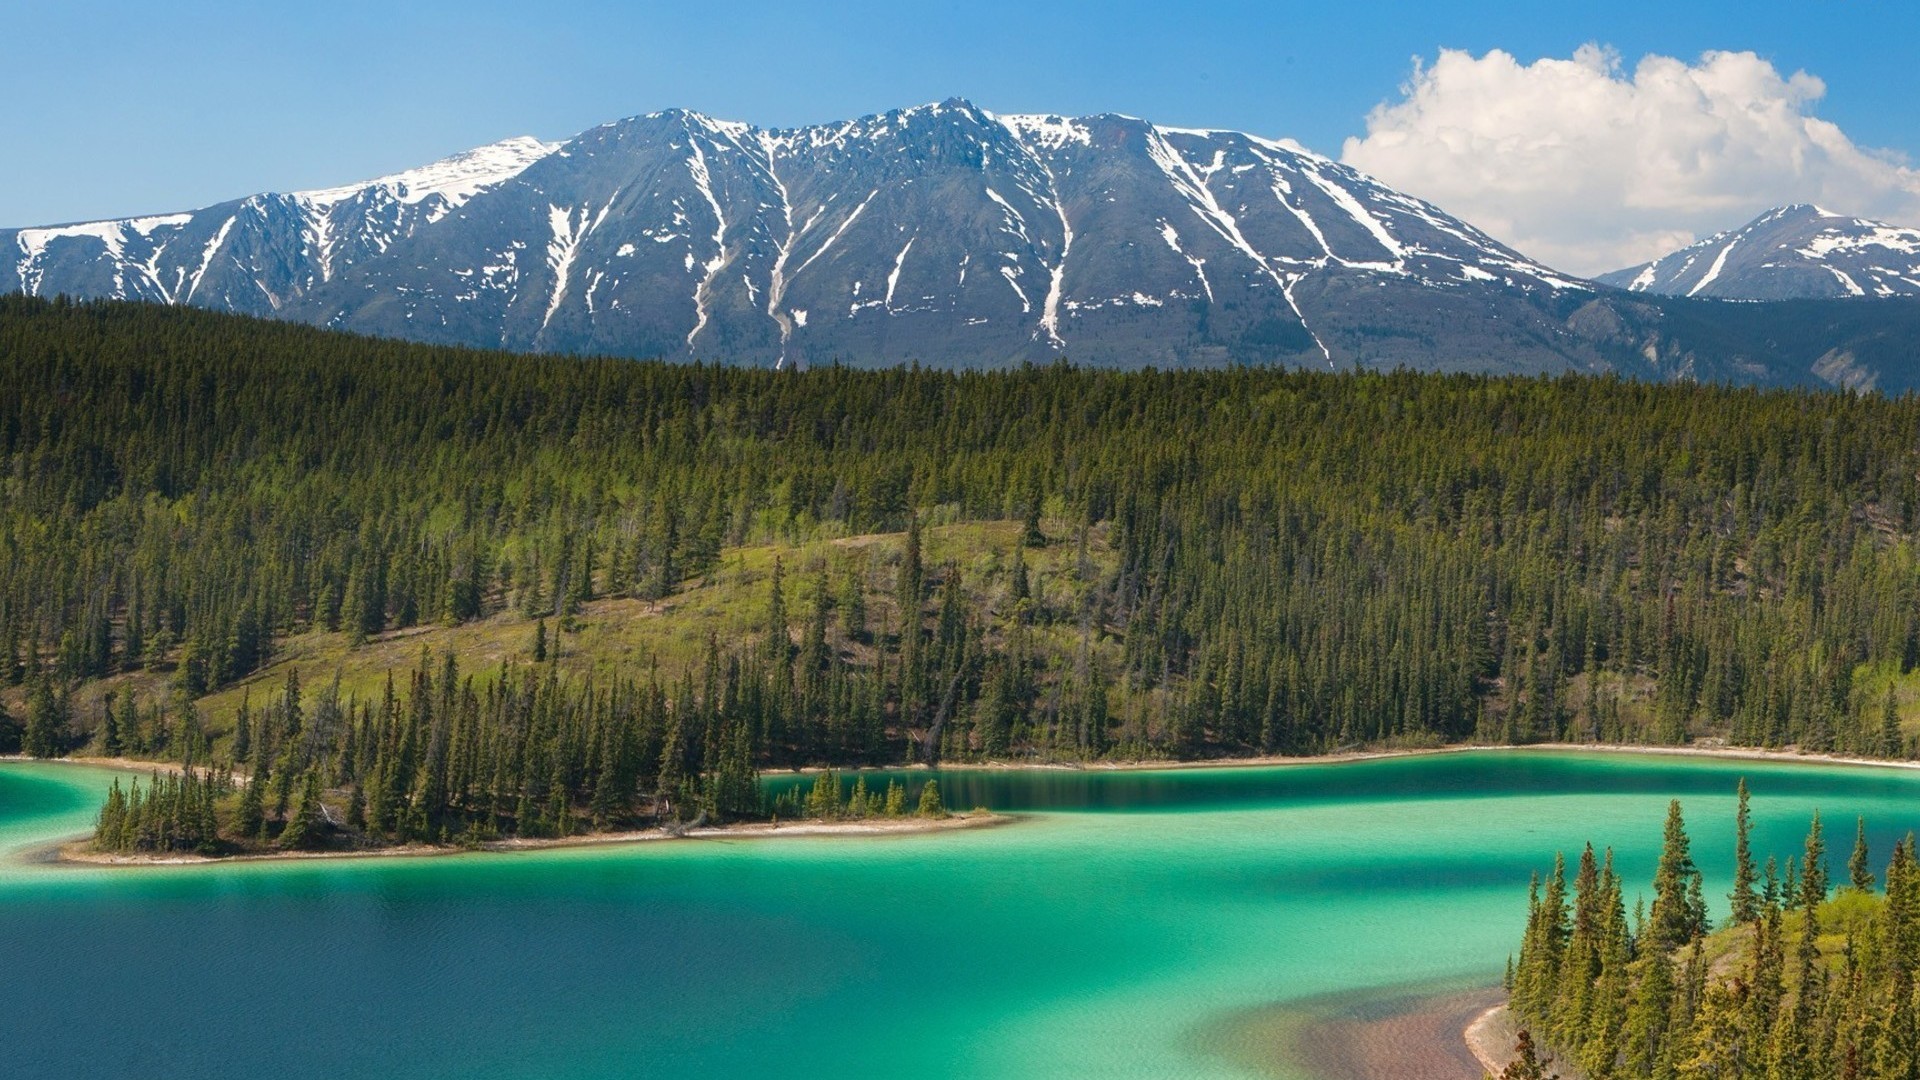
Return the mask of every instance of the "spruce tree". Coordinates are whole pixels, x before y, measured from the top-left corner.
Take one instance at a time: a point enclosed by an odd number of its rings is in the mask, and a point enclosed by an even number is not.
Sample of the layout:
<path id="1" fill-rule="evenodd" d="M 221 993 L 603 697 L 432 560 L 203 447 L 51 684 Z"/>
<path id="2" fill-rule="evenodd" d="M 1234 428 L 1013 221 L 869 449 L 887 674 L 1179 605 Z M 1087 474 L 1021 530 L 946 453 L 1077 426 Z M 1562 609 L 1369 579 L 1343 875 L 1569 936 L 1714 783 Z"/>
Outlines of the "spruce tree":
<path id="1" fill-rule="evenodd" d="M 1827 897 L 1829 881 L 1823 830 L 1819 812 L 1815 810 L 1807 837 L 1802 870 L 1802 880 L 1799 898 L 1802 906 L 1811 911 L 1817 908 Z"/>
<path id="2" fill-rule="evenodd" d="M 837 603 L 841 631 L 848 640 L 859 642 L 865 640 L 868 632 L 868 620 L 864 578 L 857 566 L 850 562 L 842 579 L 842 586 Z"/>
<path id="3" fill-rule="evenodd" d="M 1879 751 L 1882 756 L 1893 758 L 1902 756 L 1904 744 L 1897 707 L 1894 687 L 1890 684 L 1885 699 L 1879 735 Z"/>
<path id="4" fill-rule="evenodd" d="M 99 738 L 102 752 L 109 757 L 119 757 L 124 749 L 121 733 L 121 724 L 120 717 L 114 705 L 116 695 L 110 693 L 104 698 L 102 721 Z"/>
<path id="5" fill-rule="evenodd" d="M 1863 815 L 1857 819 L 1855 843 L 1848 863 L 1850 884 L 1855 891 L 1864 893 L 1873 891 L 1876 879 L 1870 867 L 1870 858 Z"/>
<path id="6" fill-rule="evenodd" d="M 57 693 L 50 677 L 44 674 L 34 682 L 29 694 L 27 718 L 23 739 L 23 752 L 32 758 L 51 758 L 65 754 L 68 726 L 64 695 Z"/>
<path id="7" fill-rule="evenodd" d="M 1747 784 L 1743 776 L 1738 782 L 1737 793 L 1735 865 L 1733 889 L 1730 895 L 1733 922 L 1740 925 L 1750 924 L 1759 915 L 1760 897 L 1756 891 L 1756 872 L 1750 845 L 1751 825 L 1750 798 Z"/>
<path id="8" fill-rule="evenodd" d="M 297 800 L 276 842 L 283 849 L 296 850 L 315 845 L 319 841 L 323 814 L 317 773 L 310 770 L 305 773 Z"/>
<path id="9" fill-rule="evenodd" d="M 255 770 L 246 785 L 238 811 L 235 826 L 242 837 L 251 838 L 264 835 L 265 823 L 265 792 L 270 779 L 263 765 L 256 765 Z"/>
<path id="10" fill-rule="evenodd" d="M 947 813 L 942 803 L 937 781 L 930 778 L 921 788 L 916 814 L 923 818 L 945 818 Z"/>
<path id="11" fill-rule="evenodd" d="M 1660 951 L 1669 952 L 1692 940 L 1702 929 L 1703 914 L 1696 909 L 1688 893 L 1697 887 L 1695 880 L 1700 874 L 1691 858 L 1680 803 L 1677 799 L 1670 802 L 1664 833 L 1663 846 L 1656 873 L 1649 931 L 1652 944 Z"/>
<path id="12" fill-rule="evenodd" d="M 784 601 L 784 578 L 782 560 L 776 556 L 771 573 L 769 603 L 765 631 L 765 648 L 770 662 L 781 664 L 790 663 L 792 646 Z"/>

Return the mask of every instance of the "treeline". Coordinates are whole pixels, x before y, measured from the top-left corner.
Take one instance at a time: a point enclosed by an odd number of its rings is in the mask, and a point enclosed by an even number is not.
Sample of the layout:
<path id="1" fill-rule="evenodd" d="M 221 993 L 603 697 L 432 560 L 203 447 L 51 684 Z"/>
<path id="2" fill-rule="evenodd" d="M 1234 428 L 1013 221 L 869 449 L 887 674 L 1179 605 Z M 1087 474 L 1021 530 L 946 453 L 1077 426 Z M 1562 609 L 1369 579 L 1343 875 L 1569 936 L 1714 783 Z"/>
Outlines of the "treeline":
<path id="1" fill-rule="evenodd" d="M 1543 885 L 1536 877 L 1520 957 L 1509 969 L 1510 1008 L 1530 1035 L 1523 1058 L 1532 1058 L 1535 1038 L 1590 1080 L 1620 1077 L 1890 1080 L 1920 1075 L 1920 1006 L 1915 997 L 1915 971 L 1920 965 L 1920 871 L 1911 834 L 1897 845 L 1885 870 L 1885 896 L 1877 895 L 1863 821 L 1858 824 L 1844 884 L 1834 893 L 1822 825 L 1816 813 L 1802 855 L 1782 871 L 1771 856 L 1761 872 L 1750 850 L 1747 790 L 1741 781 L 1737 825 L 1736 870 L 1729 927 L 1711 935 L 1679 805 L 1671 805 L 1650 908 L 1628 917 L 1610 852 L 1598 862 L 1589 844 L 1571 884 L 1561 859 Z M 1543 1075 L 1540 1065 L 1522 1059 L 1509 1075 Z"/>
<path id="2" fill-rule="evenodd" d="M 763 817 L 763 801 L 751 757 L 752 734 L 744 709 L 698 693 L 691 677 L 672 694 L 656 680 L 600 686 L 563 680 L 550 669 L 504 668 L 483 681 L 461 673 L 454 657 L 422 657 L 419 667 L 387 685 L 377 701 L 343 699 L 336 685 L 309 694 L 293 672 L 269 702 L 241 706 L 229 744 L 232 757 L 215 763 L 207 779 L 191 767 L 126 794 L 115 785 L 102 809 L 96 843 L 109 851 L 151 851 L 475 843 L 507 837 L 562 837 L 582 832 L 697 820 L 718 822 Z M 712 671 L 725 691 L 738 691 L 735 679 Z"/>
<path id="3" fill-rule="evenodd" d="M 420 624 L 569 614 L 602 597 L 671 598 L 737 545 L 912 530 L 918 521 L 1026 521 L 987 582 L 974 565 L 900 558 L 897 580 L 870 596 L 844 579 L 811 582 L 802 605 L 707 667 L 741 666 L 741 692 L 765 695 L 748 747 L 754 765 L 891 763 L 907 759 L 1313 753 L 1368 742 L 1592 740 L 1676 743 L 1699 737 L 1876 755 L 1909 753 L 1892 687 L 1920 660 L 1914 530 L 1920 522 L 1920 403 L 1904 398 L 1618 381 L 1282 371 L 1104 372 L 1057 366 L 991 373 L 823 368 L 804 373 L 490 354 L 362 338 L 190 310 L 0 297 L 0 675 L 22 715 L 0 737 L 48 753 L 102 740 L 105 717 L 69 708 L 73 687 L 128 673 L 164 674 L 173 691 L 138 702 L 139 722 L 233 739 L 233 716 L 190 717 L 196 699 L 262 668 L 289 634 L 332 630 L 351 642 Z M 1097 541 L 1105 557 L 1077 559 L 1066 600 L 1021 596 L 1021 552 Z M 670 702 L 683 672 L 658 674 Z"/>
<path id="4" fill-rule="evenodd" d="M 203 772 L 187 766 L 178 774 L 154 774 L 144 790 L 137 779 L 124 791 L 116 778 L 112 785 L 97 820 L 94 844 L 100 851 L 125 852 L 218 854 L 223 848 L 215 803 L 232 792 L 231 774 Z"/>

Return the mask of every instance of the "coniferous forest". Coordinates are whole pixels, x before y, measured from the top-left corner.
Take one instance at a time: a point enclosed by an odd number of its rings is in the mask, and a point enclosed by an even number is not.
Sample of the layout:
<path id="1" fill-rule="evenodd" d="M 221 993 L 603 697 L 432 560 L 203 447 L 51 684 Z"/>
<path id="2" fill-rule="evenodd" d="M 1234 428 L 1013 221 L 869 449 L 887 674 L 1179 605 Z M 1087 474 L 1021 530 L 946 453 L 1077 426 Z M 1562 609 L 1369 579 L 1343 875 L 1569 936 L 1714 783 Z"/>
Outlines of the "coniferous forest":
<path id="1" fill-rule="evenodd" d="M 309 847 L 348 837 L 443 842 L 763 814 L 756 770 L 811 765 L 1315 754 L 1368 745 L 1560 741 L 1738 744 L 1905 757 L 1920 654 L 1920 403 L 1909 398 L 1621 381 L 1254 369 L 1116 372 L 1057 365 L 1000 372 L 820 369 L 803 372 L 497 354 L 408 344 L 182 309 L 1 297 L 0 310 L 0 750 L 130 756 L 189 767 L 109 801 L 110 835 L 137 851 L 263 841 Z M 721 628 L 680 647 L 591 653 L 607 625 L 679 626 L 710 615 Z M 372 656 L 399 656 L 374 680 L 337 675 Z"/>
<path id="2" fill-rule="evenodd" d="M 1650 906 L 1628 915 L 1610 851 L 1598 860 L 1589 844 L 1570 884 L 1564 859 L 1532 887 L 1525 938 L 1506 980 L 1515 1021 L 1523 1025 L 1519 1057 L 1503 1075 L 1545 1077 L 1551 1068 L 1590 1080 L 1619 1077 L 1895 1080 L 1920 1071 L 1920 1005 L 1916 1004 L 1915 958 L 1920 955 L 1920 870 L 1911 833 L 1897 844 L 1882 871 L 1866 844 L 1864 820 L 1856 823 L 1844 881 L 1834 882 L 1823 822 L 1815 815 L 1802 852 L 1768 858 L 1763 871 L 1749 845 L 1749 805 L 1744 780 L 1738 791 L 1736 870 L 1729 925 L 1712 933 L 1679 802 L 1671 803 Z"/>

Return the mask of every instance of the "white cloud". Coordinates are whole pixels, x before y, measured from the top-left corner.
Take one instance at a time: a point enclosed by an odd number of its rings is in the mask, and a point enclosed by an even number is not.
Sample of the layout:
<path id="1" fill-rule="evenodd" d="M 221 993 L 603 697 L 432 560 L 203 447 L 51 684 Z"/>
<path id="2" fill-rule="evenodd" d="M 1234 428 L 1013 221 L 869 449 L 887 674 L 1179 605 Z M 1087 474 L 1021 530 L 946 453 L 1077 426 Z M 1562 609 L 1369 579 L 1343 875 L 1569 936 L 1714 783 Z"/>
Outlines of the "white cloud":
<path id="1" fill-rule="evenodd" d="M 1443 50 L 1430 66 L 1418 61 L 1399 101 L 1380 104 L 1368 115 L 1366 136 L 1346 139 L 1342 160 L 1465 218 L 1532 257 L 1576 273 L 1596 273 L 1642 262 L 1714 232 L 1739 226 L 1770 206 L 1809 201 L 1837 211 L 1920 225 L 1920 173 L 1889 153 L 1856 146 L 1837 126 L 1810 114 L 1826 85 L 1804 71 L 1785 76 L 1752 52 L 1709 52 L 1695 64 L 1649 54 L 1628 75 L 1614 52 L 1589 44 L 1569 59 L 1542 59 L 1526 65 L 1499 49 L 1477 58 L 1464 51 Z"/>

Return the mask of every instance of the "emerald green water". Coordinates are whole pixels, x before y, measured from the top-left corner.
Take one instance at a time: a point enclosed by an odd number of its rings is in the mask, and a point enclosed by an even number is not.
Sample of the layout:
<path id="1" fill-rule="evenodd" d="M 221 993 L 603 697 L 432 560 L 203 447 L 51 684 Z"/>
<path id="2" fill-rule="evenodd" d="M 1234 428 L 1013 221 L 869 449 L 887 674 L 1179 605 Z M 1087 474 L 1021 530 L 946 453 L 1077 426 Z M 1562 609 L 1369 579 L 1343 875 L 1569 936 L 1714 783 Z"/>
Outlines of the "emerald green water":
<path id="1" fill-rule="evenodd" d="M 1843 863 L 1856 813 L 1867 815 L 1878 862 L 1896 834 L 1920 827 L 1920 774 L 1891 770 L 1598 754 L 1491 751 L 1340 765 L 1137 773 L 941 773 L 949 804 L 1023 811 L 1015 826 L 905 837 L 711 841 L 433 858 L 251 864 L 131 870 L 26 863 L 17 852 L 86 829 L 108 773 L 61 766 L 0 766 L 0 926 L 0 1071 L 19 1076 L 392 1077 L 900 1076 L 1243 1076 L 1210 1040 L 1237 1011 L 1326 994 L 1490 985 L 1518 936 L 1528 872 L 1587 838 L 1614 845 L 1629 882 L 1649 880 L 1667 797 L 1682 797 L 1711 894 L 1728 888 L 1733 783 L 1745 774 L 1754 792 L 1759 850 L 1796 852 L 1810 811 L 1821 808 Z"/>

